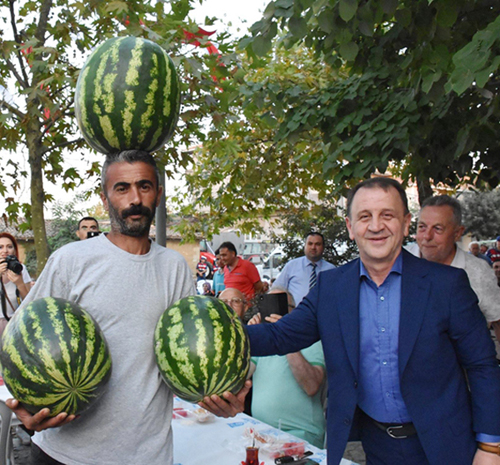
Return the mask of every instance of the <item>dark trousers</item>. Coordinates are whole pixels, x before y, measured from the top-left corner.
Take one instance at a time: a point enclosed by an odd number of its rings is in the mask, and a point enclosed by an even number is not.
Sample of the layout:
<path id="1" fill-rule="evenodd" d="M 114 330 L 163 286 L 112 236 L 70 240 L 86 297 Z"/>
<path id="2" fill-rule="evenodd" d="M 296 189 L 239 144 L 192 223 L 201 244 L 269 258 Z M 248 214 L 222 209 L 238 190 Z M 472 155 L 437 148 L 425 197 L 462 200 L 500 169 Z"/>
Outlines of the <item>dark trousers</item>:
<path id="1" fill-rule="evenodd" d="M 367 465 L 430 465 L 428 461 L 417 434 L 404 439 L 396 439 L 389 436 L 386 432 L 379 429 L 367 415 L 361 412 L 359 419 L 359 435 L 366 455 Z"/>
<path id="2" fill-rule="evenodd" d="M 64 464 L 52 458 L 48 455 L 41 449 L 35 444 L 31 441 L 31 450 L 30 465 L 64 465 Z"/>

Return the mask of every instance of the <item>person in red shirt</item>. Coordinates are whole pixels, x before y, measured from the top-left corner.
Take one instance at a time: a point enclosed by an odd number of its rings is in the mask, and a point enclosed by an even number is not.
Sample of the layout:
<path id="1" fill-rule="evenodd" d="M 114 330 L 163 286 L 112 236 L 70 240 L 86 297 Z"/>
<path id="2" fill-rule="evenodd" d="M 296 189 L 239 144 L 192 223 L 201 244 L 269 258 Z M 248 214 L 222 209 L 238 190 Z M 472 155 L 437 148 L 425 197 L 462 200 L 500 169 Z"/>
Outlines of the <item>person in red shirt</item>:
<path id="1" fill-rule="evenodd" d="M 263 286 L 258 270 L 253 263 L 237 256 L 236 248 L 232 242 L 225 242 L 220 245 L 219 250 L 220 261 L 225 265 L 224 272 L 224 283 L 226 288 L 234 288 L 240 290 L 246 297 L 249 300 L 253 299 L 256 293 L 261 293 Z"/>

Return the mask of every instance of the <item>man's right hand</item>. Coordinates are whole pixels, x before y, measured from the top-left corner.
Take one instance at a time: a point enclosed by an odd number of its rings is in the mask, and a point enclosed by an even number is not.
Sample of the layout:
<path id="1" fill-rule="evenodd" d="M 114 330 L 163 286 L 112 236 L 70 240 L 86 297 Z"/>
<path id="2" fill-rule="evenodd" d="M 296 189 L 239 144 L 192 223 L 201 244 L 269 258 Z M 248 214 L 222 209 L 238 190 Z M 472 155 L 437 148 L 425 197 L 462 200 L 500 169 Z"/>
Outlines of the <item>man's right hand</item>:
<path id="1" fill-rule="evenodd" d="M 46 429 L 60 427 L 74 420 L 77 417 L 74 415 L 69 415 L 63 412 L 54 417 L 50 417 L 50 410 L 46 407 L 34 415 L 29 412 L 15 399 L 8 399 L 5 404 L 12 410 L 27 429 L 38 432 L 42 431 Z"/>
<path id="2" fill-rule="evenodd" d="M 259 324 L 263 321 L 262 320 L 260 313 L 256 313 L 248 322 L 247 325 L 252 325 Z M 276 314 L 272 314 L 264 318 L 267 322 L 274 323 L 278 321 L 278 320 L 282 318 L 282 315 Z"/>

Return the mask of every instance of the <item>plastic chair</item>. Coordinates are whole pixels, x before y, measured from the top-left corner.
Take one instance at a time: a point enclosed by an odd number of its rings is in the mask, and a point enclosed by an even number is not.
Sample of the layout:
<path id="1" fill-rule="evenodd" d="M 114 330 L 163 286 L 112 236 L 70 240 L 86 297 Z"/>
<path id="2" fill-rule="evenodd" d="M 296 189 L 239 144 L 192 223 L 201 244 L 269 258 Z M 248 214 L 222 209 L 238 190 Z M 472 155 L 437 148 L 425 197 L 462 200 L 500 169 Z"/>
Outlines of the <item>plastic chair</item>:
<path id="1" fill-rule="evenodd" d="M 10 465 L 14 465 L 13 443 L 12 438 L 11 432 L 12 420 L 12 412 L 6 405 L 4 401 L 0 401 L 0 416 L 1 420 L 0 443 L 0 464 Z"/>

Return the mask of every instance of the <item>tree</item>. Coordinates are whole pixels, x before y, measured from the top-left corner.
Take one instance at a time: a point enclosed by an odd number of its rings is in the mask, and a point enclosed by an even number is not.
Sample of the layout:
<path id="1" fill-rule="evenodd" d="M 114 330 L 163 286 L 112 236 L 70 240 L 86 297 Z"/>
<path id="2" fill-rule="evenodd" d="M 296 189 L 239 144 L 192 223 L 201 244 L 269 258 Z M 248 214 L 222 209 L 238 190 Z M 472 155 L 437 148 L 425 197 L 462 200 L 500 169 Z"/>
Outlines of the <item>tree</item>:
<path id="1" fill-rule="evenodd" d="M 404 179 L 418 180 L 421 201 L 429 195 L 431 182 L 455 186 L 465 181 L 481 187 L 486 184 L 495 187 L 500 181 L 500 148 L 496 129 L 499 116 L 500 6 L 496 0 L 405 0 L 334 0 L 275 0 L 269 4 L 262 19 L 251 27 L 252 35 L 241 42 L 256 68 L 261 66 L 263 57 L 276 52 L 273 42 L 277 36 L 281 47 L 288 48 L 301 44 L 314 50 L 318 66 L 329 66 L 333 71 L 329 80 L 311 89 L 299 88 L 293 95 L 263 81 L 256 98 L 271 102 L 269 118 L 285 112 L 273 142 L 300 140 L 312 131 L 319 130 L 322 137 L 324 156 L 321 160 L 324 178 L 331 178 L 340 192 L 353 181 L 369 176 L 377 170 L 384 172 L 391 162 L 399 165 Z M 316 160 L 314 152 L 304 156 L 311 163 Z"/>
<path id="2" fill-rule="evenodd" d="M 500 190 L 496 189 L 488 192 L 465 192 L 458 198 L 462 202 L 463 212 L 463 223 L 465 227 L 465 232 L 470 233 L 479 240 L 491 240 L 496 238 L 500 233 L 499 224 L 500 226 Z"/>
<path id="3" fill-rule="evenodd" d="M 83 60 L 93 47 L 106 38 L 118 35 L 133 35 L 145 37 L 158 42 L 173 58 L 181 74 L 183 97 L 183 111 L 179 128 L 171 145 L 156 154 L 160 164 L 177 167 L 186 166 L 190 158 L 180 149 L 204 138 L 203 127 L 211 118 L 219 99 L 219 83 L 230 76 L 230 69 L 233 62 L 232 47 L 226 34 L 218 35 L 221 56 L 207 54 L 208 38 L 188 16 L 192 6 L 192 0 L 173 0 L 169 2 L 142 1 L 84 2 L 65 0 L 56 3 L 52 0 L 28 1 L 2 0 L 0 4 L 0 17 L 3 23 L 0 39 L 0 89 L 4 90 L 0 97 L 0 148 L 12 154 L 3 160 L 4 169 L 0 177 L 0 192 L 9 203 L 5 215 L 14 220 L 22 211 L 27 220 L 25 227 L 34 230 L 39 272 L 50 254 L 46 236 L 43 206 L 51 198 L 45 194 L 44 181 L 61 183 L 66 190 L 71 190 L 85 177 L 93 177 L 99 172 L 99 163 L 92 164 L 84 174 L 73 167 L 63 170 L 65 150 L 88 150 L 87 146 L 79 136 L 73 116 L 74 89 Z M 21 177 L 31 177 L 31 203 L 20 204 L 17 198 Z M 24 168 L 24 155 L 28 159 L 29 171 Z M 216 117 L 223 117 L 223 112 L 218 111 Z M 174 174 L 169 170 L 167 176 Z"/>
<path id="4" fill-rule="evenodd" d="M 218 232 L 221 227 L 236 225 L 245 234 L 260 228 L 259 218 L 270 218 L 277 212 L 285 212 L 295 208 L 305 210 L 311 206 L 311 191 L 321 200 L 327 199 L 333 184 L 323 176 L 323 144 L 320 129 L 312 128 L 298 137 L 288 139 L 276 137 L 286 112 L 286 103 L 280 104 L 280 99 L 284 101 L 294 95 L 306 93 L 328 81 L 332 69 L 328 66 L 319 67 L 311 51 L 303 47 L 289 49 L 278 49 L 274 55 L 262 58 L 259 68 L 245 68 L 245 62 L 231 80 L 223 81 L 220 110 L 228 113 L 229 117 L 214 119 L 214 125 L 210 127 L 203 145 L 195 155 L 195 162 L 186 175 L 187 194 L 176 199 L 180 203 L 184 202 L 183 215 L 187 218 L 195 217 L 197 221 L 185 221 L 179 226 L 185 236 L 191 236 L 200 231 L 207 235 Z M 278 89 L 283 95 L 272 100 L 264 93 L 263 89 Z"/>
<path id="5" fill-rule="evenodd" d="M 231 117 L 216 119 L 188 177 L 189 196 L 183 212 L 198 219 L 181 224 L 184 233 L 202 232 L 209 235 L 222 227 L 236 224 L 245 233 L 259 228 L 258 219 L 313 205 L 308 195 L 314 191 L 321 203 L 332 195 L 338 198 L 359 181 L 387 168 L 406 182 L 417 181 L 420 202 L 432 195 L 434 185 L 458 186 L 465 182 L 481 188 L 499 183 L 500 147 L 496 131 L 500 110 L 498 103 L 500 48 L 499 20 L 500 5 L 494 0 L 421 0 L 417 1 L 373 0 L 276 0 L 269 3 L 261 20 L 251 27 L 251 35 L 240 42 L 242 66 L 228 82 L 222 109 Z"/>

